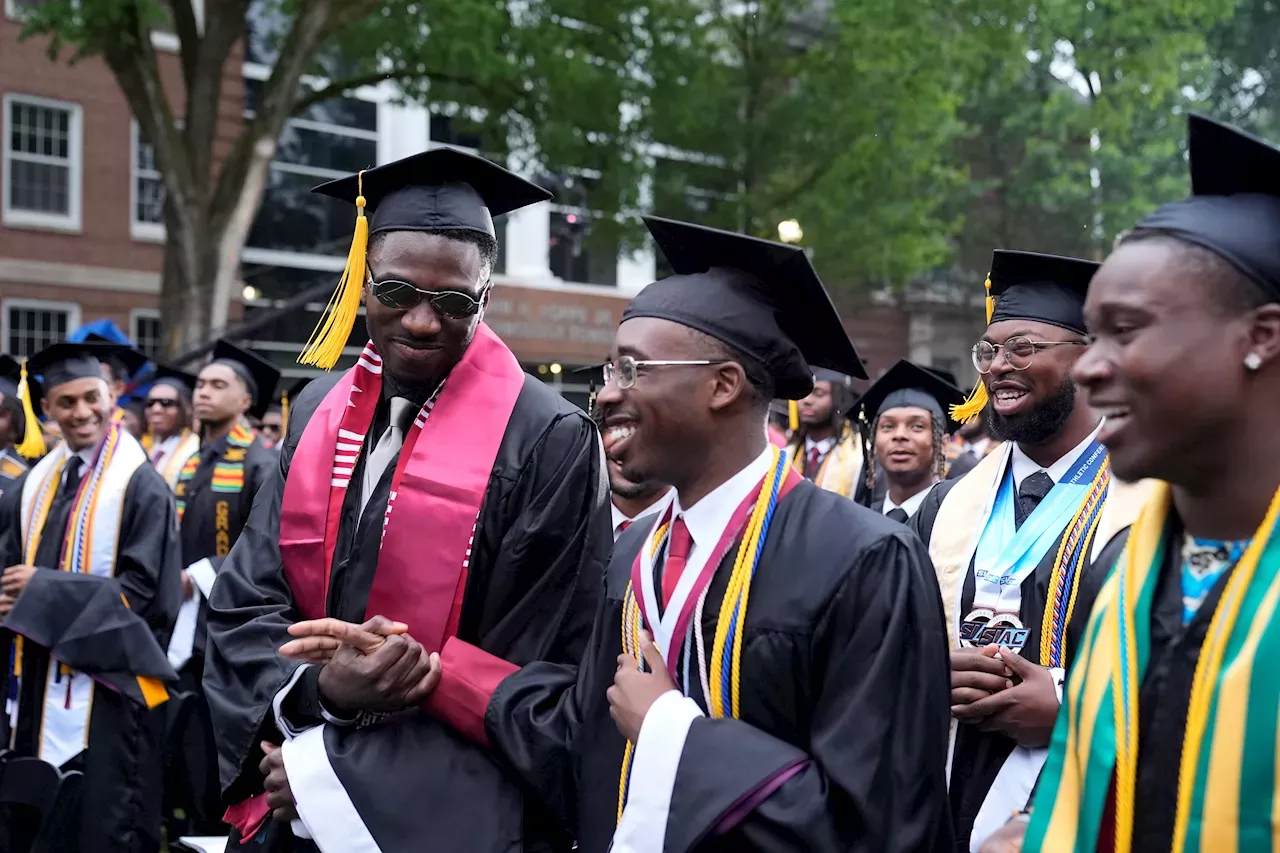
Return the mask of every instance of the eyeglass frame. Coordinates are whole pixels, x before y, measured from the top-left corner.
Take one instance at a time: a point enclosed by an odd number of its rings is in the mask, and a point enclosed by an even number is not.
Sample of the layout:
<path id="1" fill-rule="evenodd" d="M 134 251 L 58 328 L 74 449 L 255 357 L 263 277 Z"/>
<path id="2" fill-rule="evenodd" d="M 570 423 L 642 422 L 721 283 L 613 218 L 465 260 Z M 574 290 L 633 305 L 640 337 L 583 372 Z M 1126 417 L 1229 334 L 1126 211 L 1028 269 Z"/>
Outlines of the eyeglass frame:
<path id="1" fill-rule="evenodd" d="M 726 363 L 722 360 L 638 360 L 631 356 L 621 356 L 614 362 L 607 362 L 601 365 L 605 386 L 616 380 L 617 387 L 621 390 L 629 390 L 635 386 L 635 382 L 639 377 L 639 367 L 689 366 L 708 366 Z M 630 364 L 633 378 L 624 385 L 620 375 L 623 364 Z"/>
<path id="2" fill-rule="evenodd" d="M 382 281 L 376 281 L 371 267 L 366 264 L 366 283 L 379 303 L 388 308 L 399 311 L 409 311 L 421 304 L 424 299 L 431 303 L 433 310 L 446 317 L 456 320 L 468 319 L 477 315 L 483 307 L 483 303 L 492 285 L 492 279 L 487 280 L 482 287 L 478 297 L 473 297 L 468 293 L 456 290 L 441 290 L 431 291 L 420 288 L 410 282 L 398 279 L 386 279 Z M 417 294 L 417 299 L 412 305 L 404 306 L 390 304 L 379 291 L 387 285 L 393 285 L 410 289 Z M 470 305 L 469 313 L 462 314 L 446 311 L 437 305 L 435 299 L 443 296 L 458 296 L 466 299 Z"/>
<path id="3" fill-rule="evenodd" d="M 1006 363 L 1015 371 L 1021 371 L 1029 368 L 1036 354 L 1039 349 L 1068 345 L 1081 346 L 1087 346 L 1088 342 L 1083 340 L 1065 341 L 1034 341 L 1024 335 L 1016 335 L 1009 338 L 1002 344 L 993 344 L 984 340 L 980 340 L 971 347 L 971 362 L 979 374 L 984 375 L 989 374 L 999 354 L 1004 350 Z M 1032 346 L 1032 351 L 1026 358 L 1026 363 L 1021 366 L 1014 363 L 1009 356 L 1009 345 L 1015 341 L 1024 341 Z M 979 363 L 978 349 L 984 345 L 992 348 L 991 359 L 985 370 Z"/>
<path id="4" fill-rule="evenodd" d="M 182 401 L 178 398 L 149 398 L 145 400 L 143 405 L 144 411 L 150 409 L 156 405 L 166 410 L 181 407 Z"/>

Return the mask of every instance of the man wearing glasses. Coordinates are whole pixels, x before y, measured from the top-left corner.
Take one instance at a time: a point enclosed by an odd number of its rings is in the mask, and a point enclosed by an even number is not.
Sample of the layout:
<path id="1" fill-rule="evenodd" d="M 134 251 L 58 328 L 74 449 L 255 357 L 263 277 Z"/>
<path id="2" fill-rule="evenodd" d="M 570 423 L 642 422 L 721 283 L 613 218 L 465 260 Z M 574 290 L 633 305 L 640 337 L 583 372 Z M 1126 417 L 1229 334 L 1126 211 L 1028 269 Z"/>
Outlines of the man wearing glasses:
<path id="1" fill-rule="evenodd" d="M 521 369 L 514 355 L 482 321 L 498 247 L 492 218 L 547 199 L 549 192 L 486 160 L 450 149 L 435 149 L 318 187 L 316 191 L 357 204 L 357 223 L 347 270 L 304 362 L 328 369 L 342 352 L 362 306 L 370 341 L 343 375 L 313 381 L 291 404 L 277 469 L 222 571 L 210 603 L 211 652 L 206 678 L 229 814 L 246 851 L 374 850 L 477 851 L 567 849 L 572 843 L 489 757 L 419 710 L 438 650 L 453 635 L 518 665 L 540 659 L 575 663 L 588 636 L 612 540 L 601 442 L 590 417 Z M 317 619 L 367 625 L 379 635 L 358 650 L 326 635 L 303 663 L 279 654 L 297 623 Z"/>
<path id="2" fill-rule="evenodd" d="M 158 376 L 148 392 L 145 404 L 145 417 L 147 432 L 141 440 L 153 466 L 162 476 L 171 489 L 175 488 L 184 463 L 201 448 L 199 437 L 192 428 L 192 393 L 197 378 L 182 371 L 159 366 Z"/>
<path id="3" fill-rule="evenodd" d="M 1004 443 L 964 476 L 932 490 L 911 523 L 929 547 L 938 576 L 950 638 L 953 730 L 949 785 L 957 840 L 973 851 L 1015 811 L 1024 807 L 1038 777 L 1060 702 L 1062 681 L 1101 580 L 1091 562 L 1105 544 L 1134 520 L 1144 491 L 1111 478 L 1106 451 L 1097 439 L 1101 419 L 1080 401 L 1070 373 L 1086 343 L 1083 302 L 1097 263 L 1041 254 L 996 250 L 989 273 L 988 328 L 971 353 L 981 378 L 968 403 L 952 410 L 962 419 L 983 415 L 993 436 Z"/>

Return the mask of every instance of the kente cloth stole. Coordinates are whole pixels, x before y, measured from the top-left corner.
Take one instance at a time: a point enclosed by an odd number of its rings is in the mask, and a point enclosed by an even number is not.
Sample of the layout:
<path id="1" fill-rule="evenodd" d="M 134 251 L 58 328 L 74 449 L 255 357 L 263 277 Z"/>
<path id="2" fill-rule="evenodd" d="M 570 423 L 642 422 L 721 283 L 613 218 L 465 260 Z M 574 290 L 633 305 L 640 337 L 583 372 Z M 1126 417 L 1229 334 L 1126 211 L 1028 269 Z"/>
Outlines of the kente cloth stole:
<path id="1" fill-rule="evenodd" d="M 1276 533 L 1280 494 L 1277 490 L 1267 514 L 1224 585 L 1195 668 L 1178 773 L 1173 849 L 1174 853 L 1274 849 L 1280 842 L 1277 721 L 1280 717 L 1280 677 L 1274 663 L 1280 656 L 1280 622 L 1275 611 L 1280 598 L 1280 537 Z M 1139 745 L 1140 689 L 1152 653 L 1150 627 L 1155 588 L 1166 560 L 1172 501 L 1171 487 L 1161 483 L 1134 524 L 1124 553 L 1104 586 L 1093 609 L 1078 657 L 1073 665 L 1037 795 L 1024 850 L 1054 853 L 1093 851 L 1101 833 L 1113 837 L 1115 853 L 1132 853 Z"/>
<path id="2" fill-rule="evenodd" d="M 424 405 L 407 434 L 393 474 L 374 580 L 365 615 L 379 614 L 408 624 L 414 637 L 436 652 L 456 629 L 476 525 L 498 451 L 525 378 L 516 358 L 487 326 L 481 323 L 468 349 L 430 405 Z M 382 358 L 369 343 L 352 369 L 331 389 L 307 425 L 296 449 L 284 489 L 279 543 L 285 572 L 302 616 L 309 619 L 326 615 L 331 570 L 345 494 L 351 482 L 381 395 Z"/>

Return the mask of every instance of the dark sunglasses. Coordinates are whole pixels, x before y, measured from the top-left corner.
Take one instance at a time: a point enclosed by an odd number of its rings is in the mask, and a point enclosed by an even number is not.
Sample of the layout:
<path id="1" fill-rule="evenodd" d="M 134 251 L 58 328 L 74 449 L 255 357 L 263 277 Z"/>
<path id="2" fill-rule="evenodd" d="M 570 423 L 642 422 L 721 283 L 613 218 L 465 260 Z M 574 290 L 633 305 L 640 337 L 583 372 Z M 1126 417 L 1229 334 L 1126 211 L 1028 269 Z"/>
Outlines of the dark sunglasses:
<path id="1" fill-rule="evenodd" d="M 158 406 L 165 409 L 175 408 L 179 406 L 179 400 L 175 399 L 148 399 L 145 404 L 145 408 L 148 409 Z"/>
<path id="2" fill-rule="evenodd" d="M 370 269 L 366 277 L 367 282 L 377 300 L 389 308 L 406 311 L 418 306 L 425 298 L 438 313 L 453 319 L 464 319 L 473 316 L 479 312 L 485 294 L 491 284 L 487 281 L 478 299 L 460 291 L 425 291 L 408 282 L 391 279 L 376 282 Z"/>

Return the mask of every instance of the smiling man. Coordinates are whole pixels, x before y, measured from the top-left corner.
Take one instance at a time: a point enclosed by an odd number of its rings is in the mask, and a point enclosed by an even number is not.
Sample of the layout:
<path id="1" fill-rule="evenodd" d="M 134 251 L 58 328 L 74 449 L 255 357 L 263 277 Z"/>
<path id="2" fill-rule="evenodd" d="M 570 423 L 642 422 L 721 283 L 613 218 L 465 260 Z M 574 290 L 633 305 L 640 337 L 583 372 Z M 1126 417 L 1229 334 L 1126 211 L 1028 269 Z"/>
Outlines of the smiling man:
<path id="1" fill-rule="evenodd" d="M 1084 297 L 1097 263 L 1025 252 L 995 251 L 988 283 L 995 303 L 984 336 L 973 348 L 973 362 L 981 377 L 972 399 L 958 412 L 973 415 L 985 402 L 990 432 L 1004 444 L 963 477 L 932 490 L 911 523 L 928 545 L 937 573 L 952 644 L 952 714 L 959 724 L 954 734 L 950 770 L 950 793 L 958 842 L 971 851 L 1027 802 L 1043 762 L 1059 705 L 1061 683 L 1105 569 L 1093 569 L 1092 556 L 1135 519 L 1144 491 L 1112 479 L 1105 450 L 1098 441 L 1099 418 L 1078 400 L 1070 370 L 1085 347 Z"/>
<path id="2" fill-rule="evenodd" d="M 1208 119 L 1190 118 L 1191 197 L 1158 208 L 1121 241 L 1092 282 L 1086 308 L 1093 343 L 1074 369 L 1090 403 L 1109 415 L 1102 434 L 1117 475 L 1162 480 L 1125 542 L 1115 542 L 1099 560 L 1115 567 L 1101 593 L 1068 685 L 1065 708 L 1035 800 L 1024 850 L 1051 853 L 1085 850 L 1272 850 L 1276 829 L 1280 621 L 1274 612 L 1280 585 L 1280 326 L 1280 148 Z M 1010 826 L 1003 844 L 991 843 L 992 851 L 1016 850 L 1025 819 Z"/>
<path id="3" fill-rule="evenodd" d="M 621 464 L 613 453 L 614 448 L 619 447 L 631 436 L 633 429 L 625 424 L 605 427 L 601 410 L 597 405 L 592 414 L 601 430 L 610 487 L 613 534 L 615 542 L 629 527 L 661 509 L 660 501 L 670 488 L 666 485 L 652 481 L 632 482 L 623 473 Z"/>
<path id="4" fill-rule="evenodd" d="M 89 344 L 57 343 L 29 359 L 29 373 L 41 375 L 43 412 L 58 424 L 64 440 L 0 498 L 0 563 L 3 567 L 0 617 L 17 616 L 19 610 L 43 614 L 42 624 L 71 625 L 84 606 L 76 591 L 84 581 L 102 586 L 111 602 L 123 602 L 129 613 L 146 621 L 141 634 L 126 635 L 131 649 L 98 638 L 96 652 L 123 660 L 147 650 L 160 662 L 180 604 L 179 547 L 172 495 L 136 440 L 110 418 L 115 402 L 98 362 L 113 348 Z M 95 677 L 69 667 L 35 641 L 5 631 L 5 694 L 18 696 L 2 727 L 15 755 L 34 755 L 64 770 L 83 770 L 84 789 L 78 849 L 122 853 L 159 851 L 161 818 L 160 717 L 121 693 L 95 683 Z"/>
<path id="5" fill-rule="evenodd" d="M 181 472 L 187 460 L 199 450 L 201 440 L 192 428 L 192 393 L 195 385 L 196 377 L 181 371 L 159 365 L 156 378 L 148 392 L 144 407 L 147 431 L 142 440 L 142 445 L 147 451 L 152 464 L 172 489 L 176 486 Z"/>
<path id="6" fill-rule="evenodd" d="M 961 404 L 966 396 L 958 388 L 936 375 L 905 360 L 900 360 L 866 390 L 858 405 L 870 426 L 874 449 L 874 464 L 888 479 L 885 497 L 871 505 L 872 509 L 903 523 L 915 514 L 934 485 L 942 479 L 946 468 L 945 445 L 947 434 L 957 425 L 944 413 L 949 407 Z"/>
<path id="7" fill-rule="evenodd" d="M 316 188 L 319 192 L 357 204 L 361 211 L 349 267 L 321 336 L 335 356 L 346 342 L 362 298 L 370 340 L 355 366 L 338 377 L 313 381 L 292 403 L 276 474 L 260 492 L 248 525 L 225 562 L 210 600 L 210 648 L 205 683 L 216 730 L 224 787 L 246 850 L 489 851 L 567 849 L 573 839 L 552 829 L 541 810 L 481 751 L 416 709 L 432 655 L 453 635 L 510 661 L 576 661 L 587 638 L 611 539 L 600 440 L 589 417 L 521 368 L 512 353 L 481 320 L 490 294 L 497 245 L 492 217 L 547 199 L 547 192 L 486 160 L 450 149 L 436 149 Z M 376 616 L 399 632 L 363 658 L 348 648 L 304 666 L 279 655 L 295 622 L 327 616 L 359 624 Z"/>
<path id="8" fill-rule="evenodd" d="M 765 436 L 770 400 L 803 398 L 812 390 L 812 365 L 862 376 L 863 368 L 818 277 L 800 249 L 652 216 L 645 222 L 677 274 L 648 286 L 625 309 L 599 402 L 607 428 L 626 427 L 630 434 L 610 451 L 629 480 L 672 483 L 653 520 L 629 528 L 614 549 L 590 647 L 579 668 L 539 662 L 519 669 L 454 637 L 445 648 L 442 679 L 429 706 L 471 737 L 491 745 L 570 827 L 583 853 L 687 853 L 691 851 L 927 853 L 952 850 L 945 804 L 946 667 L 936 590 L 922 546 L 907 529 L 803 479 Z"/>

